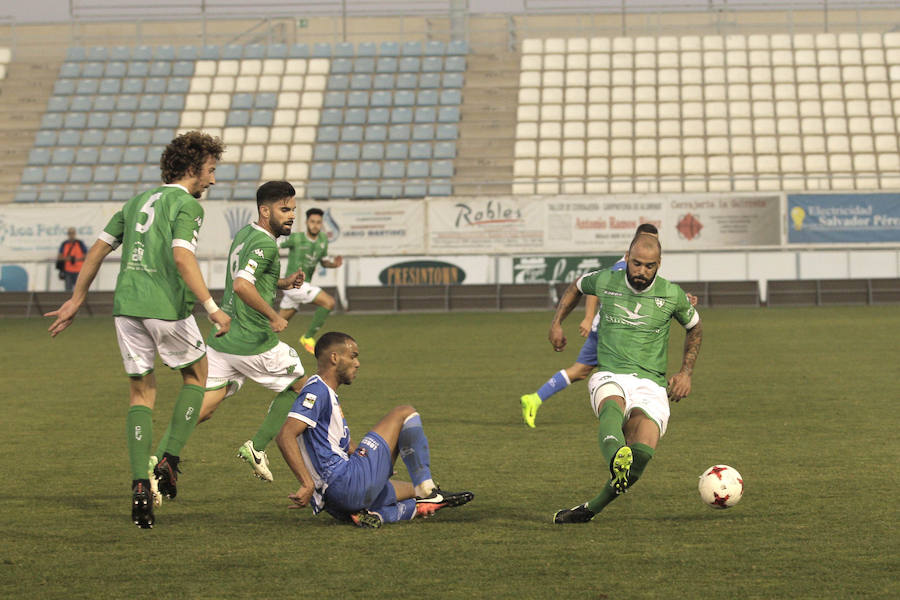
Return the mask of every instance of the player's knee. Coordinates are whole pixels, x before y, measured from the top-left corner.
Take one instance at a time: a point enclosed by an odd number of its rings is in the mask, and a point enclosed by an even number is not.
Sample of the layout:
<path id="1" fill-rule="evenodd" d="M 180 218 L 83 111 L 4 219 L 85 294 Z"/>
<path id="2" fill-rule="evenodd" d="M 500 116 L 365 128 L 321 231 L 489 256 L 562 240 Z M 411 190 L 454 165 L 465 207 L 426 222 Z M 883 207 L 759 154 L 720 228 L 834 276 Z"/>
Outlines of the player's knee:
<path id="1" fill-rule="evenodd" d="M 392 412 L 393 412 L 400 418 L 404 420 L 410 416 L 417 413 L 416 409 L 410 405 L 401 405 L 394 408 Z"/>
<path id="2" fill-rule="evenodd" d="M 323 307 L 330 311 L 334 309 L 336 304 L 334 298 L 327 294 L 323 292 L 321 299 Z"/>

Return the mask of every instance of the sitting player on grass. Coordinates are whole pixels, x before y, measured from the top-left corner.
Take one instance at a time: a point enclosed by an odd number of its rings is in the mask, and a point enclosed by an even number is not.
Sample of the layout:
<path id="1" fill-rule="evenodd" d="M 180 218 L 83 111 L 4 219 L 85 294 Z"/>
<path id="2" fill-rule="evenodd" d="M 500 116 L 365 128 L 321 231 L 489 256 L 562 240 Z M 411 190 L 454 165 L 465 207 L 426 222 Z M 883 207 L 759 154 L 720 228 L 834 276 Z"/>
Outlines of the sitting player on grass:
<path id="1" fill-rule="evenodd" d="M 297 399 L 276 439 L 285 460 L 302 485 L 297 492 L 289 496 L 297 509 L 311 503 L 315 515 L 324 509 L 336 518 L 352 522 L 361 527 L 377 528 L 383 524 L 430 516 L 442 508 L 460 506 L 473 500 L 472 492 L 451 493 L 440 490 L 432 480 L 429 448 L 419 413 L 409 405 L 395 407 L 364 436 L 357 445 L 351 442 L 349 430 L 335 391 L 342 384 L 351 385 L 360 367 L 358 344 L 346 333 L 328 332 L 319 339 L 314 348 L 319 370 L 310 377 Z M 402 457 L 413 483 L 390 479 L 398 455 Z"/>

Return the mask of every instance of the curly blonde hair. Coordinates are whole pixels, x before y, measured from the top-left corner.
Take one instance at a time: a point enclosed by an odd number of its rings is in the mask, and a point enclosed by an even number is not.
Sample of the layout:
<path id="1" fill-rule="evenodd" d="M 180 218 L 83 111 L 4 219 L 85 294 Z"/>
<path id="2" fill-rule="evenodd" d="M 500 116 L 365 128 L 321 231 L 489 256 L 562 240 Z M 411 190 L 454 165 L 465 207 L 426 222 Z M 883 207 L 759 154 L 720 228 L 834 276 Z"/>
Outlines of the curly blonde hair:
<path id="1" fill-rule="evenodd" d="M 221 139 L 199 131 L 190 131 L 174 138 L 166 147 L 161 156 L 160 163 L 162 178 L 165 183 L 171 183 L 193 174 L 199 173 L 209 157 L 220 160 L 225 148 Z"/>

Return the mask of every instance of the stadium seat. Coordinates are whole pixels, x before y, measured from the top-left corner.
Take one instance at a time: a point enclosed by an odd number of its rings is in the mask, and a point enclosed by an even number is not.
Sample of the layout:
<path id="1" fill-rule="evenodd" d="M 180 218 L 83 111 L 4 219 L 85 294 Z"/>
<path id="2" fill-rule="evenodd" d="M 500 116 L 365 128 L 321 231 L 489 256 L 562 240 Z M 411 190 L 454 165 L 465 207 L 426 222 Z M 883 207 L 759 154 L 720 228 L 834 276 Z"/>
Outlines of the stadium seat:
<path id="1" fill-rule="evenodd" d="M 382 125 L 367 125 L 364 134 L 364 140 L 368 142 L 376 142 L 385 141 L 388 136 L 388 131 L 386 126 Z"/>
<path id="2" fill-rule="evenodd" d="M 333 144 L 317 144 L 313 150 L 313 160 L 320 161 L 331 161 L 336 159 L 337 153 L 337 147 Z"/>
<path id="3" fill-rule="evenodd" d="M 381 160 L 384 156 L 384 145 L 379 143 L 366 143 L 362 145 L 361 152 L 361 159 L 370 161 L 377 160 Z M 363 178 L 362 169 L 362 165 L 360 175 Z"/>
<path id="4" fill-rule="evenodd" d="M 359 160 L 360 156 L 360 145 L 353 143 L 345 143 L 338 146 L 337 155 L 337 159 L 340 161 L 352 161 Z"/>
<path id="5" fill-rule="evenodd" d="M 410 178 L 424 178 L 430 176 L 430 162 L 426 160 L 412 160 L 407 164 L 406 176 Z"/>
<path id="6" fill-rule="evenodd" d="M 406 167 L 405 163 L 398 161 L 387 161 L 383 164 L 382 175 L 385 179 L 396 179 L 405 177 Z"/>
<path id="7" fill-rule="evenodd" d="M 381 162 L 363 160 L 359 164 L 359 177 L 362 179 L 378 179 L 381 175 Z"/>
<path id="8" fill-rule="evenodd" d="M 409 146 L 405 143 L 395 143 L 388 143 L 385 148 L 385 158 L 388 160 L 405 160 L 408 156 Z"/>

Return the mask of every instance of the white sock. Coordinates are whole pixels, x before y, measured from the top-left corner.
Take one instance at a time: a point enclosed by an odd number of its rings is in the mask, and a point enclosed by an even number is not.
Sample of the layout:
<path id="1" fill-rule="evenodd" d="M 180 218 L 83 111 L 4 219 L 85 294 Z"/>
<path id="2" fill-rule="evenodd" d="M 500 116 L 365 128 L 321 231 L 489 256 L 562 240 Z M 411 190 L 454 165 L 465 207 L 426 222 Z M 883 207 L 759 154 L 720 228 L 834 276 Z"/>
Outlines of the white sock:
<path id="1" fill-rule="evenodd" d="M 436 486 L 432 479 L 428 479 L 415 486 L 414 490 L 417 497 L 423 498 L 429 496 L 435 488 Z"/>

